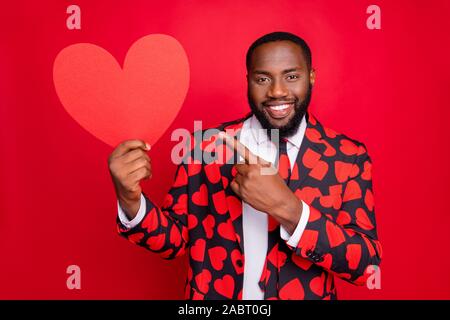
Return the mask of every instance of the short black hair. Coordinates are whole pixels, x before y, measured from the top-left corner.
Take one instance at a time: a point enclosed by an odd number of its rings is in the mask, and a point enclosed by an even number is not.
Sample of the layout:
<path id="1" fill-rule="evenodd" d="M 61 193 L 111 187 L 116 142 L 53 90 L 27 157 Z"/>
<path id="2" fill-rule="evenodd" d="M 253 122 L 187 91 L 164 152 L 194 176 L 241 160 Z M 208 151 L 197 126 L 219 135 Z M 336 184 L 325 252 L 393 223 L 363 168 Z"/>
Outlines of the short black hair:
<path id="1" fill-rule="evenodd" d="M 290 41 L 300 46 L 302 50 L 306 60 L 308 70 L 311 70 L 312 62 L 311 51 L 306 41 L 299 37 L 291 33 L 285 32 L 273 32 L 268 34 L 264 35 L 256 40 L 256 41 L 252 43 L 247 52 L 246 57 L 246 67 L 248 71 L 249 69 L 250 63 L 252 55 L 255 49 L 260 46 L 264 44 L 269 42 L 280 41 L 287 40 L 285 41 Z"/>

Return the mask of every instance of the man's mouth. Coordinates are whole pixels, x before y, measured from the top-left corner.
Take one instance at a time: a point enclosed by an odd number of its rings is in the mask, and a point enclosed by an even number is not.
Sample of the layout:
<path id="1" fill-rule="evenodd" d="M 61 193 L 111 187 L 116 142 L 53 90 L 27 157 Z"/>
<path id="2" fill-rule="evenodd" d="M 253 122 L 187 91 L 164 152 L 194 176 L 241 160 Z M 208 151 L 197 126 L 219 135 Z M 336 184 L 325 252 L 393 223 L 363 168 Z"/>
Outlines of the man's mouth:
<path id="1" fill-rule="evenodd" d="M 265 109 L 271 118 L 279 120 L 283 119 L 289 116 L 294 109 L 295 104 L 296 103 L 293 102 L 289 103 L 269 104 L 265 104 Z"/>

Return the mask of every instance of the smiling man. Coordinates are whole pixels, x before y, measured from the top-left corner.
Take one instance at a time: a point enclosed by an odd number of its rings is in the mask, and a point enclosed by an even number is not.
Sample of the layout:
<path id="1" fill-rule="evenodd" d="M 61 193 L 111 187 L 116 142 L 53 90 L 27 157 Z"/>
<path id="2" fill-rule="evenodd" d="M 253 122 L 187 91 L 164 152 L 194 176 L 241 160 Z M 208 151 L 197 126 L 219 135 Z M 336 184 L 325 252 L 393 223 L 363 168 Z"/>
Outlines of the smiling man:
<path id="1" fill-rule="evenodd" d="M 378 265 L 381 258 L 381 247 L 377 237 L 371 177 L 371 161 L 363 144 L 322 126 L 308 110 L 315 74 L 311 61 L 311 52 L 304 40 L 290 33 L 276 32 L 261 37 L 250 46 L 246 61 L 247 67 L 248 99 L 251 111 L 245 118 L 223 124 L 217 130 L 222 131 L 207 141 L 195 141 L 196 134 L 191 137 L 192 153 L 178 166 L 174 183 L 167 195 L 162 207 L 158 207 L 141 190 L 140 181 L 151 176 L 150 159 L 147 154 L 150 146 L 141 140 L 128 140 L 119 145 L 109 157 L 109 166 L 118 199 L 118 224 L 119 234 L 169 260 L 189 251 L 189 266 L 185 295 L 189 299 L 337 299 L 334 277 L 338 277 L 358 285 L 364 285 L 374 265 Z M 233 156 L 211 163 L 191 161 L 197 150 L 214 156 L 220 148 L 230 148 Z M 274 136 L 264 129 L 276 131 Z"/>
<path id="2" fill-rule="evenodd" d="M 311 52 L 304 40 L 287 34 L 284 38 L 291 40 L 275 41 L 280 36 L 277 32 L 257 40 L 250 48 L 247 54 L 248 101 L 252 111 L 263 127 L 267 129 L 279 129 L 281 138 L 295 134 L 307 110 L 311 97 L 311 90 L 315 80 L 315 72 L 311 67 Z"/>

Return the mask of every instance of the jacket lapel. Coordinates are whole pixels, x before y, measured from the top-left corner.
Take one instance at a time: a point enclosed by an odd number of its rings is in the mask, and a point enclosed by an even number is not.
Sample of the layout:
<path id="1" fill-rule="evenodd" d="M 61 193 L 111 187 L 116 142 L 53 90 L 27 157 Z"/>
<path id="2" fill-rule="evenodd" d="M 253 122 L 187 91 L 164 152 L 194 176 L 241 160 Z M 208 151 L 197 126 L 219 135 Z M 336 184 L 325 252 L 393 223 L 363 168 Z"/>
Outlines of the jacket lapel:
<path id="1" fill-rule="evenodd" d="M 219 147 L 224 149 L 222 153 L 224 157 L 219 164 L 226 201 L 232 224 L 236 233 L 236 237 L 242 253 L 243 255 L 244 251 L 243 222 L 242 217 L 242 201 L 233 191 L 230 186 L 230 183 L 236 174 L 234 166 L 239 158 L 237 153 L 229 147 L 226 143 L 219 141 Z M 225 124 L 218 129 L 226 131 L 230 135 L 239 140 L 243 123 L 248 117 L 248 116 L 231 124 Z"/>
<path id="2" fill-rule="evenodd" d="M 323 128 L 319 122 L 310 114 L 306 113 L 307 127 L 292 171 L 291 178 L 288 185 L 293 192 L 304 186 L 308 178 L 312 177 L 318 180 L 322 180 L 328 170 L 328 166 L 326 162 L 321 159 L 326 147 L 322 140 L 323 133 Z"/>

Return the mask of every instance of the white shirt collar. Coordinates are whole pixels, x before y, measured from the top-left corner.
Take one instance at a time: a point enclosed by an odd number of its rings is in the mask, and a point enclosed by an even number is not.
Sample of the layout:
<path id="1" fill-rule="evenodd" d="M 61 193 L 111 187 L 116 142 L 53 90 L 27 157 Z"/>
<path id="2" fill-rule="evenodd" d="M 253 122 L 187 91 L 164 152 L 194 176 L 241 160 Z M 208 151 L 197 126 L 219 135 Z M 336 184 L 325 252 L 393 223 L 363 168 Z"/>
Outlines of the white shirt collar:
<path id="1" fill-rule="evenodd" d="M 250 130 L 254 138 L 258 145 L 265 142 L 269 140 L 267 133 L 271 132 L 263 129 L 261 124 L 254 114 L 250 119 Z M 304 115 L 298 129 L 295 133 L 287 138 L 288 141 L 299 149 L 305 133 L 307 124 L 306 123 L 306 118 Z"/>

